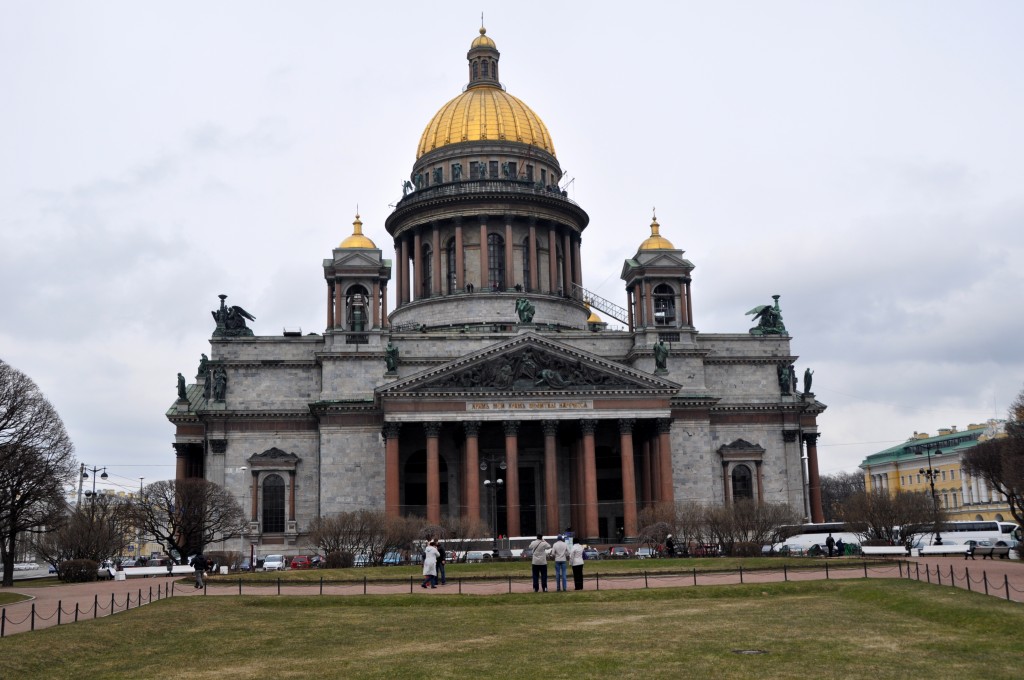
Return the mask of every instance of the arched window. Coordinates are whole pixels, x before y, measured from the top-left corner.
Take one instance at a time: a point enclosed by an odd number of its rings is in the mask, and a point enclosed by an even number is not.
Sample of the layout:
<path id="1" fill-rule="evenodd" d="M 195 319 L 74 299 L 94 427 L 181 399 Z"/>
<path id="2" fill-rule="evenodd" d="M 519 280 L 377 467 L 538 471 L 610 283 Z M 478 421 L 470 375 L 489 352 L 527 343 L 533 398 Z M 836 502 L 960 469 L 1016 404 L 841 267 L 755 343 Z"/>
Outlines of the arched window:
<path id="1" fill-rule="evenodd" d="M 455 238 L 450 238 L 446 247 L 447 271 L 447 294 L 453 294 L 458 288 L 458 283 L 456 279 L 456 243 Z"/>
<path id="2" fill-rule="evenodd" d="M 426 298 L 430 297 L 432 293 L 432 271 L 433 265 L 432 252 L 432 248 L 429 243 L 424 243 L 421 248 L 421 297 Z"/>
<path id="3" fill-rule="evenodd" d="M 1005 521 L 1002 513 L 997 513 L 995 516 L 995 521 Z"/>
<path id="4" fill-rule="evenodd" d="M 361 285 L 353 285 L 346 291 L 346 307 L 347 331 L 362 332 L 366 330 L 369 311 L 369 307 L 370 301 L 367 289 Z"/>
<path id="5" fill-rule="evenodd" d="M 485 59 L 482 63 L 482 75 L 486 77 L 488 74 L 489 66 L 489 62 Z"/>
<path id="6" fill-rule="evenodd" d="M 477 62 L 473 62 L 472 67 L 472 76 L 475 81 L 478 77 L 478 64 Z"/>
<path id="7" fill-rule="evenodd" d="M 734 501 L 753 498 L 752 478 L 749 467 L 741 464 L 734 467 L 732 473 L 732 493 Z"/>
<path id="8" fill-rule="evenodd" d="M 262 532 L 276 533 L 283 532 L 285 527 L 285 483 L 281 476 L 276 474 L 266 476 L 262 484 L 263 494 L 262 517 Z"/>
<path id="9" fill-rule="evenodd" d="M 531 273 L 530 264 L 530 239 L 528 234 L 523 241 L 523 279 L 522 277 L 524 291 L 530 291 L 530 277 Z"/>
<path id="10" fill-rule="evenodd" d="M 504 290 L 505 272 L 505 254 L 504 241 L 503 237 L 497 234 L 490 234 L 487 238 L 489 277 L 489 285 L 491 289 L 497 291 Z"/>
<path id="11" fill-rule="evenodd" d="M 654 316 L 656 325 L 672 326 L 676 326 L 676 306 L 675 302 L 676 294 L 672 287 L 666 284 L 660 284 L 654 288 L 653 293 Z"/>

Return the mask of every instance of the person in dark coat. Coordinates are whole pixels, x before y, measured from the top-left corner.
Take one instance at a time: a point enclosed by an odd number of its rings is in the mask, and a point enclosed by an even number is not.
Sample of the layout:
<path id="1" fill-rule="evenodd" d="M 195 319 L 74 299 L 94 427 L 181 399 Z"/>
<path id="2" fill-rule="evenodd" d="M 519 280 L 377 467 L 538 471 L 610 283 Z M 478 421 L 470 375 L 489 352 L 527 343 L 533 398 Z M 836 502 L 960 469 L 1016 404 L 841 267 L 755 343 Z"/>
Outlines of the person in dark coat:
<path id="1" fill-rule="evenodd" d="M 834 552 L 835 544 L 835 540 L 830 533 L 829 533 L 825 543 L 826 543 L 828 557 L 832 557 Z"/>
<path id="2" fill-rule="evenodd" d="M 203 576 L 208 564 L 206 557 L 201 552 L 193 558 L 192 564 L 195 576 L 195 588 L 200 589 L 204 587 Z"/>

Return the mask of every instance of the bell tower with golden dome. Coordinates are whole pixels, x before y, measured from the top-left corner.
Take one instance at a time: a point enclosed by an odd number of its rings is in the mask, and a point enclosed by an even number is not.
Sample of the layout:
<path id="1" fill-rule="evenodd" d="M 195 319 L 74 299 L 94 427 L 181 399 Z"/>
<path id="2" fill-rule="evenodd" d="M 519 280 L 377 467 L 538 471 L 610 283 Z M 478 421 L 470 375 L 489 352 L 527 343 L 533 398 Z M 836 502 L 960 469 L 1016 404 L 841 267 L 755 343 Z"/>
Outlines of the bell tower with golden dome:
<path id="1" fill-rule="evenodd" d="M 680 330 L 694 331 L 692 300 L 690 287 L 693 264 L 683 257 L 684 251 L 678 249 L 660 233 L 661 226 L 658 221 L 656 215 L 652 215 L 649 237 L 641 243 L 634 257 L 625 261 L 621 276 L 626 285 L 628 318 L 630 330 L 636 332 L 645 330 L 671 332 L 676 342 L 681 341 Z"/>
<path id="2" fill-rule="evenodd" d="M 391 275 L 391 262 L 382 258 L 382 252 L 373 241 L 362 233 L 363 224 L 357 212 L 353 225 L 353 233 L 342 241 L 333 251 L 333 257 L 323 261 L 324 273 L 327 284 L 327 324 L 325 336 L 347 333 L 378 333 L 387 328 L 387 285 Z M 359 338 L 360 344 L 370 341 L 366 338 Z M 371 344 L 380 344 L 379 339 Z"/>
<path id="3" fill-rule="evenodd" d="M 517 323 L 516 300 L 526 296 L 536 310 L 532 323 L 542 329 L 586 329 L 589 313 L 583 303 L 580 247 L 582 233 L 589 221 L 588 214 L 559 187 L 562 173 L 549 130 L 539 116 L 519 99 L 508 93 L 498 79 L 499 50 L 483 27 L 467 51 L 468 81 L 463 92 L 442 106 L 424 128 L 404 195 L 386 222 L 386 230 L 394 237 L 396 308 L 390 315 L 393 326 L 415 325 L 422 328 L 484 325 L 509 329 Z"/>

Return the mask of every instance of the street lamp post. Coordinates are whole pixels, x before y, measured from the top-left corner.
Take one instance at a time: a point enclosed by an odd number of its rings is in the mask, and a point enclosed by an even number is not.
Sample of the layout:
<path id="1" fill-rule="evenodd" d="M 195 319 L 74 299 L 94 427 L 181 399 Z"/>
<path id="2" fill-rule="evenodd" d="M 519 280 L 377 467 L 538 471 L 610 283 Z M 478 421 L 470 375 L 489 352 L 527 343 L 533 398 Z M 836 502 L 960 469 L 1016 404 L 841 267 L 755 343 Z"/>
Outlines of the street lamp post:
<path id="1" fill-rule="evenodd" d="M 96 467 L 88 468 L 82 463 L 82 479 L 90 479 L 89 472 L 92 473 L 92 491 L 86 491 L 85 494 L 91 501 L 94 501 L 96 494 L 96 473 L 102 471 L 100 478 L 103 480 L 107 480 L 109 476 L 106 472 L 105 467 Z"/>
<path id="2" fill-rule="evenodd" d="M 483 481 L 483 485 L 490 493 L 491 516 L 492 522 L 493 544 L 494 555 L 497 556 L 498 544 L 498 528 L 497 497 L 498 491 L 504 488 L 504 479 L 497 476 L 507 469 L 507 464 L 503 458 L 492 458 L 486 457 L 481 459 L 480 466 L 480 471 L 487 472 L 491 467 L 495 467 L 489 478 Z"/>
<path id="3" fill-rule="evenodd" d="M 931 448 L 925 448 L 925 452 L 927 456 L 928 469 L 920 468 L 919 473 L 925 475 L 929 482 L 930 486 L 930 490 L 933 502 L 933 519 L 934 545 L 942 545 L 941 537 L 939 533 L 938 510 L 938 499 L 935 487 L 935 479 L 938 473 L 932 466 Z M 936 456 L 941 455 L 941 450 L 936 450 Z M 920 455 L 920 450 L 915 454 Z"/>

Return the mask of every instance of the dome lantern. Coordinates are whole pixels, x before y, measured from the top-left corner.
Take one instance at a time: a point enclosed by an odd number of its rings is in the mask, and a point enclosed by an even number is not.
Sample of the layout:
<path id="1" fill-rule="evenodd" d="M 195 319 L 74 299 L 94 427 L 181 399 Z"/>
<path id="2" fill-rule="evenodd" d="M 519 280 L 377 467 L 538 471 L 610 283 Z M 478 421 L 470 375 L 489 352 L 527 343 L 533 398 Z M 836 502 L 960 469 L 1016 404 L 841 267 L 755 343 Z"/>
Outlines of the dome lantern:
<path id="1" fill-rule="evenodd" d="M 474 39 L 467 54 L 469 73 L 469 80 L 467 88 L 486 86 L 502 88 L 498 78 L 498 63 L 500 55 L 493 40 L 486 36 L 486 29 L 482 25 L 479 31 L 480 35 Z"/>

